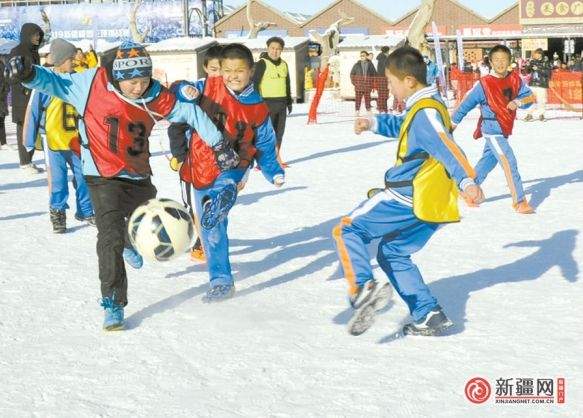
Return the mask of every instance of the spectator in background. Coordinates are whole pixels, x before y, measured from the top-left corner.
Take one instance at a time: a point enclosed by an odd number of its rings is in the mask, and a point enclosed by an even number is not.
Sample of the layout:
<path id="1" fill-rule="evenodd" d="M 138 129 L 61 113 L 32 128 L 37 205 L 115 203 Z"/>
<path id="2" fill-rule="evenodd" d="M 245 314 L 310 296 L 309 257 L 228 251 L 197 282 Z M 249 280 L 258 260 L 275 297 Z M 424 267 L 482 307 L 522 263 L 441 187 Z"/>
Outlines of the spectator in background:
<path id="1" fill-rule="evenodd" d="M 377 74 L 373 64 L 368 58 L 368 51 L 360 51 L 360 60 L 355 63 L 350 73 L 351 81 L 355 88 L 355 112 L 359 116 L 362 99 L 364 98 L 366 111 L 371 112 L 371 93 L 373 89 L 373 84 Z"/>
<path id="2" fill-rule="evenodd" d="M 435 63 L 431 61 L 429 57 L 426 55 L 424 55 L 423 58 L 427 68 L 427 73 L 426 78 L 428 87 L 429 86 L 436 86 L 438 77 L 439 77 L 439 69 Z"/>
<path id="3" fill-rule="evenodd" d="M 491 67 L 490 63 L 489 58 L 488 56 L 485 56 L 480 64 L 479 63 L 478 69 L 480 73 L 480 77 L 484 77 L 490 74 Z"/>
<path id="4" fill-rule="evenodd" d="M 280 154 L 283 136 L 285 131 L 287 114 L 291 114 L 292 110 L 292 102 L 289 71 L 287 63 L 281 58 L 281 54 L 285 45 L 284 40 L 279 37 L 271 37 L 266 41 L 267 48 L 267 52 L 263 52 L 255 66 L 255 72 L 253 78 L 255 88 L 262 96 L 269 109 L 271 121 L 276 134 L 276 142 L 277 160 L 284 169 L 289 165 L 283 161 Z"/>
<path id="5" fill-rule="evenodd" d="M 5 69 L 3 61 L 0 60 L 0 150 L 7 148 L 6 141 L 5 118 L 8 114 L 7 98 L 9 87 L 8 83 L 4 76 L 4 69 Z"/>
<path id="6" fill-rule="evenodd" d="M 527 67 L 527 69 L 531 76 L 530 86 L 536 98 L 536 106 L 532 106 L 524 120 L 527 121 L 532 121 L 534 112 L 538 109 L 540 121 L 545 121 L 544 113 L 547 100 L 547 90 L 549 86 L 549 81 L 551 73 L 551 69 L 549 61 L 545 58 L 543 50 L 540 48 L 533 52 L 533 56 Z"/>
<path id="7" fill-rule="evenodd" d="M 377 81 L 376 86 L 378 93 L 377 105 L 377 109 L 379 113 L 388 113 L 387 101 L 389 96 L 388 80 L 386 77 L 385 72 L 387 65 L 387 60 L 389 53 L 389 46 L 382 46 L 381 51 L 376 58 L 377 62 Z"/>
<path id="8" fill-rule="evenodd" d="M 80 72 L 84 71 L 88 69 L 97 67 L 98 63 L 98 58 L 92 46 L 90 46 L 90 50 L 85 54 L 81 48 L 76 48 L 76 54 L 74 60 L 74 72 Z"/>
<path id="9" fill-rule="evenodd" d="M 17 141 L 19 153 L 20 167 L 30 174 L 38 174 L 44 171 L 32 163 L 32 158 L 34 150 L 28 152 L 23 144 L 23 130 L 24 118 L 31 92 L 31 90 L 23 86 L 18 82 L 11 84 L 12 94 L 11 98 L 12 110 L 12 120 L 17 126 Z M 26 23 L 21 27 L 20 38 L 20 43 L 10 51 L 10 57 L 21 56 L 25 61 L 36 65 L 40 65 L 40 59 L 38 50 L 43 41 L 44 33 L 38 25 L 31 23 Z"/>

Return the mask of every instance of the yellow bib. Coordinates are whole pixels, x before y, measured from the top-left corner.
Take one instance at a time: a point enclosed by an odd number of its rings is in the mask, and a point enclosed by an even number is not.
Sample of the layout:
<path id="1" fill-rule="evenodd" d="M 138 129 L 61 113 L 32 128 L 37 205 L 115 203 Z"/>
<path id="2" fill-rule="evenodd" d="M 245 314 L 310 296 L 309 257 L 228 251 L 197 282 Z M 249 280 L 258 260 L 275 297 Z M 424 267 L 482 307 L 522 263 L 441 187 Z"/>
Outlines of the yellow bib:
<path id="1" fill-rule="evenodd" d="M 279 98 L 287 96 L 286 82 L 286 78 L 288 75 L 288 69 L 287 64 L 284 60 L 280 65 L 277 66 L 267 59 L 262 58 L 266 65 L 266 69 L 260 84 L 259 87 L 260 93 L 263 98 Z"/>
<path id="2" fill-rule="evenodd" d="M 52 98 L 46 110 L 45 121 L 45 129 L 48 148 L 54 151 L 61 151 L 70 150 L 70 143 L 72 139 L 78 136 L 77 117 L 77 113 L 73 106 L 56 98 Z"/>
<path id="3" fill-rule="evenodd" d="M 442 163 L 428 154 L 412 182 L 413 192 L 413 210 L 416 217 L 421 220 L 434 223 L 443 223 L 456 222 L 460 220 L 458 205 L 458 187 L 450 177 Z M 424 98 L 415 103 L 407 114 L 400 130 L 396 166 L 401 165 L 406 159 L 408 148 L 408 131 L 412 121 L 418 111 L 427 108 L 435 109 L 439 112 L 447 130 L 451 130 L 451 121 L 446 108 L 441 102 L 431 98 Z"/>

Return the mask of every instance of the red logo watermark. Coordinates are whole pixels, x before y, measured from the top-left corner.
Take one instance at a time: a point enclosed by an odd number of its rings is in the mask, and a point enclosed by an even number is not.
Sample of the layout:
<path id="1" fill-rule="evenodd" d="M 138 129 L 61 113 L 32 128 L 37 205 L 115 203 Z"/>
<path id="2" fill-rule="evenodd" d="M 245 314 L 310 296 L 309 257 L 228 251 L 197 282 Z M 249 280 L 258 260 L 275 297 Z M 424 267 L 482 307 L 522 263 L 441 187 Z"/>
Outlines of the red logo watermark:
<path id="1" fill-rule="evenodd" d="M 468 381 L 465 387 L 465 394 L 468 400 L 479 405 L 489 399 L 491 393 L 491 389 L 490 385 L 487 380 L 479 377 L 475 377 Z"/>

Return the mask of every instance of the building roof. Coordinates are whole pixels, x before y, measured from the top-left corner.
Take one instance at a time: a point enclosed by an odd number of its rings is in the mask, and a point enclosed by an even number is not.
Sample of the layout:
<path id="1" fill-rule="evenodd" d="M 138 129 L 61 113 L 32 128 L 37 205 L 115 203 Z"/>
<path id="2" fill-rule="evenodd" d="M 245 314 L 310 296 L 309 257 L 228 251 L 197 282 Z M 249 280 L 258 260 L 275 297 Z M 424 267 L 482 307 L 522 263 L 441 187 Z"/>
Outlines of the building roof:
<path id="1" fill-rule="evenodd" d="M 237 43 L 241 43 L 253 50 L 253 49 L 258 50 L 256 49 L 266 50 L 266 38 L 262 37 L 251 39 L 244 37 L 234 38 L 214 38 L 220 44 Z M 284 50 L 291 49 L 309 41 L 306 37 L 291 37 L 287 36 L 283 37 L 285 44 Z"/>
<path id="2" fill-rule="evenodd" d="M 296 25 L 300 24 L 297 21 L 290 17 L 285 13 L 278 10 L 260 0 L 252 0 L 252 2 L 260 5 L 292 24 Z M 243 10 L 248 6 L 246 2 L 240 6 L 230 12 L 229 14 L 224 16 L 215 23 L 215 26 L 218 26 L 222 24 L 226 21 L 230 19 L 234 16 L 239 12 Z"/>
<path id="3" fill-rule="evenodd" d="M 365 48 L 378 47 L 379 49 L 383 46 L 395 46 L 404 39 L 404 37 L 391 35 L 347 35 L 343 37 L 342 42 L 338 45 L 339 49 L 360 48 Z"/>
<path id="4" fill-rule="evenodd" d="M 204 38 L 188 37 L 177 37 L 175 38 L 170 38 L 147 46 L 147 51 L 152 52 L 181 51 L 197 50 L 204 47 L 208 46 L 209 44 L 216 43 L 216 39 L 208 37 Z"/>
<path id="5" fill-rule="evenodd" d="M 313 15 L 300 26 L 304 27 L 307 26 L 313 21 L 331 9 L 335 7 L 340 3 L 344 1 L 349 1 L 355 4 L 370 13 L 376 16 L 376 17 L 390 25 L 395 23 L 389 20 L 377 12 L 364 5 L 356 0 L 335 0 L 327 6 L 318 12 Z"/>

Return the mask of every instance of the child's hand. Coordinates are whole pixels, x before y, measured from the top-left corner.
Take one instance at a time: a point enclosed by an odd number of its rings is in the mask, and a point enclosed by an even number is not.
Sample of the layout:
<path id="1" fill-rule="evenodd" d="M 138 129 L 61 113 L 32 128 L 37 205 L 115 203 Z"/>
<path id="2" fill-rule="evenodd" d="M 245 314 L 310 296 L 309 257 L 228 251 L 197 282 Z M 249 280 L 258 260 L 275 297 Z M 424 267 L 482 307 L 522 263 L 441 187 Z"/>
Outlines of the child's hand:
<path id="1" fill-rule="evenodd" d="M 279 188 L 280 187 L 285 183 L 285 179 L 284 175 L 280 174 L 274 176 L 273 181 L 274 185 Z"/>
<path id="2" fill-rule="evenodd" d="M 364 131 L 365 131 L 369 130 L 371 126 L 371 122 L 369 118 L 363 118 L 357 117 L 355 120 L 354 128 L 355 134 L 359 135 Z"/>
<path id="3" fill-rule="evenodd" d="M 180 90 L 181 94 L 188 100 L 195 100 L 200 94 L 200 92 L 194 87 L 190 85 L 186 85 Z"/>
<path id="4" fill-rule="evenodd" d="M 478 205 L 484 201 L 484 195 L 482 190 L 479 185 L 473 184 L 469 184 L 464 190 L 464 194 L 466 195 L 465 199 L 471 203 L 475 204 L 476 206 Z"/>
<path id="5" fill-rule="evenodd" d="M 508 109 L 512 111 L 516 110 L 518 106 L 516 102 L 514 101 L 510 101 L 507 106 L 507 110 Z"/>

